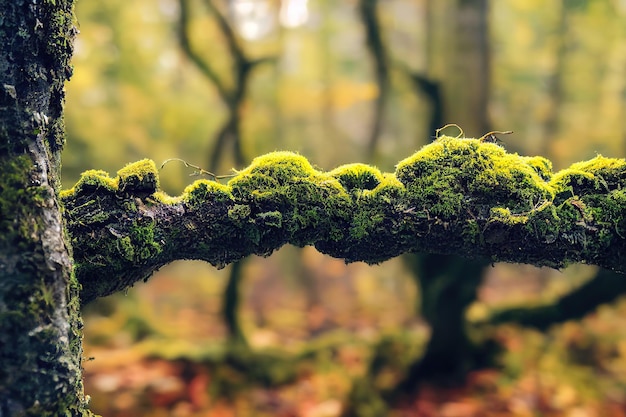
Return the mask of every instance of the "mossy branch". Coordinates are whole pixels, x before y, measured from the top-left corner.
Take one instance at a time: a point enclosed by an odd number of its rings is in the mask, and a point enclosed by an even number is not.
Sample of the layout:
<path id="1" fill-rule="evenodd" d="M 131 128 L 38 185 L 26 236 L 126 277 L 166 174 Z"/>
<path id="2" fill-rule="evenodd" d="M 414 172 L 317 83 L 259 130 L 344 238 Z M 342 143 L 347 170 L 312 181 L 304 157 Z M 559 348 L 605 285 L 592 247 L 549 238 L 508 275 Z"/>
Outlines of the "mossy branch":
<path id="1" fill-rule="evenodd" d="M 503 147 L 479 140 L 443 136 L 398 164 L 395 173 L 382 173 L 376 168 L 362 164 L 345 165 L 327 173 L 315 170 L 303 156 L 281 151 L 259 157 L 226 184 L 201 179 L 188 186 L 180 197 L 171 197 L 160 191 L 157 169 L 150 159 L 127 165 L 114 179 L 101 171 L 86 171 L 73 189 L 63 192 L 66 218 L 73 243 L 77 274 L 83 287 L 83 303 L 128 287 L 138 280 L 147 279 L 154 270 L 176 259 L 201 259 L 220 267 L 251 254 L 268 255 L 288 242 L 296 246 L 313 245 L 322 252 L 347 261 L 381 262 L 406 252 L 452 253 L 464 256 L 558 268 L 577 262 L 597 265 L 620 272 L 626 272 L 622 255 L 626 248 L 626 160 L 598 157 L 553 174 L 550 162 L 543 157 L 527 157 L 507 153 Z"/>

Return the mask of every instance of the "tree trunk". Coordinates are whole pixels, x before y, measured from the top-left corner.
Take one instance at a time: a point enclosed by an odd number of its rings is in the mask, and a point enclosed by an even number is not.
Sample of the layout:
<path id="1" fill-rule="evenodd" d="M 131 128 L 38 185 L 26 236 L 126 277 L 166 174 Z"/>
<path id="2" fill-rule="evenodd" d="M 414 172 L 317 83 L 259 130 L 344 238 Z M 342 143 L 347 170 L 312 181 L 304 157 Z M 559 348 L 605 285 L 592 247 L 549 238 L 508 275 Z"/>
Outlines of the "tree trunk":
<path id="1" fill-rule="evenodd" d="M 451 383 L 460 382 L 469 370 L 484 365 L 490 352 L 486 344 L 480 356 L 481 347 L 472 345 L 467 335 L 465 315 L 467 307 L 476 299 L 477 290 L 482 281 L 484 270 L 490 263 L 488 259 L 470 260 L 454 256 L 431 254 L 412 254 L 405 257 L 420 288 L 421 300 L 420 312 L 431 328 L 431 336 L 423 356 L 408 369 L 406 380 L 396 388 L 400 392 L 411 392 L 423 380 Z M 447 54 L 448 65 L 455 69 L 447 78 L 448 83 L 454 86 L 448 90 L 456 95 L 456 101 L 447 107 L 448 112 L 445 116 L 440 84 L 417 73 L 409 73 L 416 89 L 429 98 L 433 109 L 431 117 L 429 134 L 435 137 L 444 120 L 461 121 L 463 127 L 477 133 L 487 131 L 489 124 L 487 112 L 489 85 L 488 69 L 489 55 L 487 40 L 487 0 L 455 1 L 454 15 L 456 19 L 455 37 L 450 40 L 454 54 Z M 458 88 L 458 83 L 465 85 L 464 89 Z M 471 94 L 465 92 L 469 87 Z"/>
<path id="2" fill-rule="evenodd" d="M 477 289 L 481 282 L 484 270 L 489 263 L 484 260 L 472 260 L 462 259 L 456 256 L 430 254 L 423 256 L 412 256 L 407 258 L 411 264 L 411 270 L 415 271 L 419 279 L 420 291 L 422 295 L 421 314 L 431 327 L 431 336 L 423 357 L 409 369 L 407 378 L 398 390 L 410 392 L 423 380 L 447 383 L 455 383 L 463 380 L 467 373 L 477 366 L 475 355 L 477 349 L 467 336 L 465 315 L 466 310 L 476 298 Z"/>
<path id="3" fill-rule="evenodd" d="M 0 416 L 82 416 L 92 414 L 85 409 L 80 363 L 82 354 L 82 324 L 79 312 L 78 285 L 74 276 L 58 202 L 60 155 L 64 142 L 63 107 L 65 82 L 71 74 L 70 59 L 73 47 L 74 27 L 73 2 L 69 0 L 35 2 L 0 0 L 0 49 L 0 168 L 0 290 Z"/>
<path id="4" fill-rule="evenodd" d="M 456 0 L 454 15 L 454 37 L 451 41 L 451 47 L 446 49 L 448 69 L 444 83 L 446 90 L 445 102 L 447 107 L 446 115 L 453 118 L 448 120 L 462 127 L 467 135 L 478 137 L 491 130 L 489 125 L 488 108 L 490 71 L 489 66 L 490 57 L 488 39 L 488 0 Z"/>

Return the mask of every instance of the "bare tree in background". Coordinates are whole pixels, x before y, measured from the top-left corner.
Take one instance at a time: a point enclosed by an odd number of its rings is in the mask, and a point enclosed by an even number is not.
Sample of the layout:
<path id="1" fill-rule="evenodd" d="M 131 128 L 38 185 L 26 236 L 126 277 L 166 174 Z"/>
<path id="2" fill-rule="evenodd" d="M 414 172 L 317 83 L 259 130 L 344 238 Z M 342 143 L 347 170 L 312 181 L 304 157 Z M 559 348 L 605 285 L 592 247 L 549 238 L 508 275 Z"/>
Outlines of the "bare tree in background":
<path id="1" fill-rule="evenodd" d="M 212 141 L 214 145 L 209 157 L 208 169 L 216 173 L 226 154 L 226 145 L 231 144 L 234 163 L 238 166 L 242 166 L 250 161 L 245 157 L 242 145 L 241 124 L 241 115 L 247 94 L 249 81 L 252 72 L 259 64 L 274 60 L 269 57 L 251 59 L 247 57 L 240 43 L 233 27 L 224 14 L 219 9 L 214 0 L 202 0 L 205 7 L 212 15 L 225 41 L 230 54 L 233 85 L 229 87 L 224 79 L 215 69 L 210 59 L 194 48 L 190 32 L 191 20 L 191 0 L 179 0 L 180 10 L 180 16 L 178 36 L 182 50 L 196 67 L 214 86 L 227 110 L 226 120 Z M 239 315 L 241 282 L 244 277 L 242 271 L 244 260 L 232 264 L 222 299 L 223 303 L 222 312 L 228 332 L 230 340 L 243 345 L 247 345 L 246 339 L 241 327 Z"/>
<path id="2" fill-rule="evenodd" d="M 194 48 L 190 32 L 191 12 L 191 0 L 179 0 L 180 10 L 180 16 L 178 36 L 182 50 L 203 75 L 213 84 L 227 110 L 227 117 L 222 127 L 215 136 L 213 149 L 209 156 L 208 170 L 218 171 L 220 160 L 224 158 L 226 145 L 231 144 L 235 165 L 241 166 L 248 162 L 242 147 L 241 128 L 241 113 L 246 97 L 249 80 L 253 69 L 262 63 L 270 61 L 274 58 L 265 57 L 257 59 L 248 58 L 240 44 L 232 26 L 213 0 L 202 0 L 205 7 L 213 16 L 226 42 L 232 63 L 232 72 L 233 86 L 228 86 L 224 79 L 215 69 L 212 62 Z"/>
<path id="3" fill-rule="evenodd" d="M 371 58 L 374 71 L 374 77 L 378 90 L 378 94 L 376 98 L 374 112 L 367 142 L 367 153 L 369 161 L 373 159 L 377 148 L 382 130 L 386 103 L 390 92 L 389 63 L 389 58 L 386 46 L 382 36 L 379 19 L 378 8 L 379 4 L 378 0 L 359 0 L 358 7 L 362 23 L 365 30 L 367 50 Z"/>

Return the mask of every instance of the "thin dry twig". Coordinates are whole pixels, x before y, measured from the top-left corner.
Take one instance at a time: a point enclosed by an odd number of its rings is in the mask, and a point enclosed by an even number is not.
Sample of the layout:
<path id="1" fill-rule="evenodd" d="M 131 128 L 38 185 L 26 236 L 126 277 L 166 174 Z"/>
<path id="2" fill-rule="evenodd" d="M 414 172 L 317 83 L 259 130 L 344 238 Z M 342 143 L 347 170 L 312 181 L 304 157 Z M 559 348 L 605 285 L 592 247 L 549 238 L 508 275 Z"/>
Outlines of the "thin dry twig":
<path id="1" fill-rule="evenodd" d="M 170 162 L 175 161 L 183 163 L 187 168 L 193 168 L 195 171 L 190 174 L 190 176 L 194 176 L 205 175 L 210 177 L 214 180 L 218 180 L 223 179 L 235 177 L 236 173 L 229 174 L 223 175 L 217 175 L 213 173 L 198 166 L 191 164 L 184 160 L 179 158 L 170 158 L 161 163 L 160 169 Z"/>

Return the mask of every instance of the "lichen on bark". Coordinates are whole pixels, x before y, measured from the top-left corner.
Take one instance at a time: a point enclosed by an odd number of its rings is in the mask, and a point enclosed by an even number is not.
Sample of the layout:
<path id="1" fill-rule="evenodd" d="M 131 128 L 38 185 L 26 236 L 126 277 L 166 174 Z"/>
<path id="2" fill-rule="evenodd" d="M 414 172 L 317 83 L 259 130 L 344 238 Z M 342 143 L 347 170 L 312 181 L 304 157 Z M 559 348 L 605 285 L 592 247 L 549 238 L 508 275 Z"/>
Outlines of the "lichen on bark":
<path id="1" fill-rule="evenodd" d="M 124 167 L 114 179 L 100 171 L 87 171 L 74 188 L 63 193 L 65 213 L 73 243 L 78 277 L 83 287 L 83 302 L 126 288 L 138 280 L 147 279 L 155 269 L 176 259 L 204 259 L 219 268 L 251 254 L 268 255 L 284 244 L 313 245 L 320 251 L 345 260 L 377 263 L 407 252 L 453 253 L 469 257 L 486 257 L 496 261 L 518 262 L 560 268 L 574 262 L 589 263 L 624 272 L 626 268 L 619 255 L 625 249 L 626 223 L 626 199 L 623 191 L 626 179 L 626 161 L 599 156 L 554 174 L 548 159 L 510 154 L 501 146 L 479 140 L 443 136 L 398 164 L 395 173 L 383 173 L 374 167 L 362 164 L 345 165 L 329 172 L 314 169 L 304 156 L 288 152 L 275 152 L 256 158 L 250 166 L 240 171 L 226 184 L 205 180 L 194 181 L 179 197 L 169 197 L 158 188 L 158 172 L 153 162 L 146 160 Z"/>

